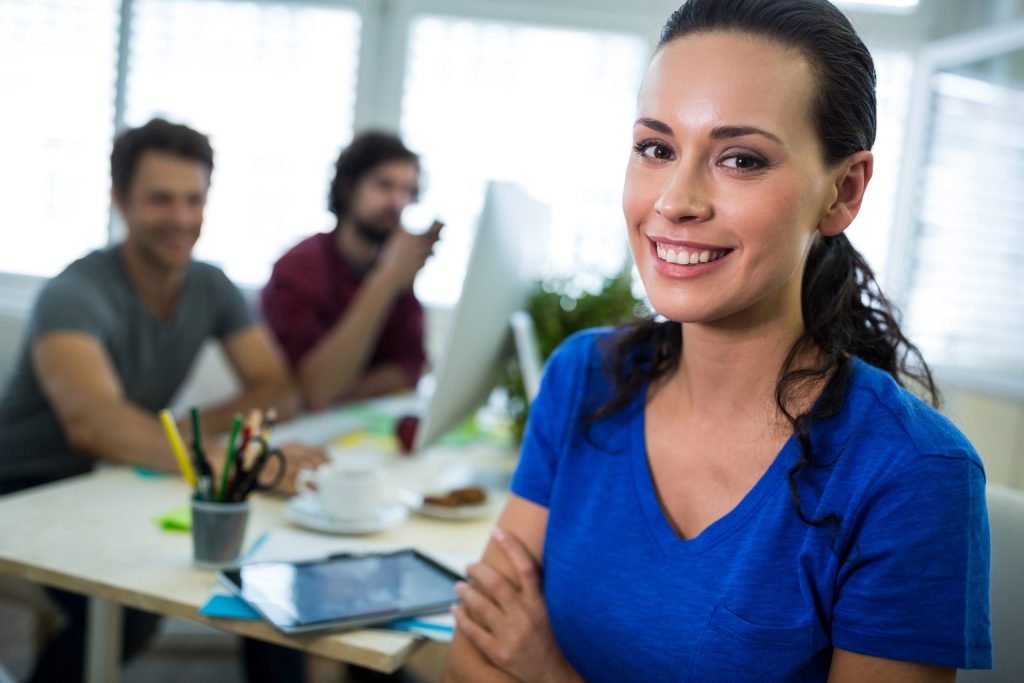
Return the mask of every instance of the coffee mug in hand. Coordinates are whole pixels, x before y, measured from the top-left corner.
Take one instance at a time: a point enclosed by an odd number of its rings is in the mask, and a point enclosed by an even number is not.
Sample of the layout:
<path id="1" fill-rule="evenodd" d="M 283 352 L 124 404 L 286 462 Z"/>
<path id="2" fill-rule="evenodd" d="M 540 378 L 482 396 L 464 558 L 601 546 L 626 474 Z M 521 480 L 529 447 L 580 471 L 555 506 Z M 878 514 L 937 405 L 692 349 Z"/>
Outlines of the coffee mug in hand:
<path id="1" fill-rule="evenodd" d="M 336 463 L 313 470 L 300 470 L 297 479 L 297 487 L 300 494 L 315 496 L 328 516 L 340 520 L 362 520 L 375 516 L 386 501 L 386 490 L 384 473 L 379 464 L 353 463 L 343 464 Z"/>

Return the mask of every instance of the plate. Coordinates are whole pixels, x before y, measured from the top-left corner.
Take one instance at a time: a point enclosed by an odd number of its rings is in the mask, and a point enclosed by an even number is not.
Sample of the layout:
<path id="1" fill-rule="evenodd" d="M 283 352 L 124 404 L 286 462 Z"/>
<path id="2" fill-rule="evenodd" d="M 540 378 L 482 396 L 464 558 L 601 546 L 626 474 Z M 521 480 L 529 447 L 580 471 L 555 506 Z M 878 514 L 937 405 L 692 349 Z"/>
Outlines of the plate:
<path id="1" fill-rule="evenodd" d="M 290 522 L 309 529 L 326 533 L 353 535 L 373 534 L 394 527 L 404 522 L 408 515 L 408 509 L 400 503 L 390 503 L 382 506 L 374 516 L 364 519 L 343 520 L 330 517 L 312 496 L 299 495 L 288 500 L 285 505 L 283 515 Z"/>
<path id="2" fill-rule="evenodd" d="M 410 510 L 424 516 L 449 520 L 478 520 L 496 515 L 499 507 L 499 492 L 491 489 L 485 489 L 487 497 L 483 503 L 477 504 L 454 506 L 448 506 L 424 503 L 424 494 L 409 490 L 399 491 L 399 498 Z"/>

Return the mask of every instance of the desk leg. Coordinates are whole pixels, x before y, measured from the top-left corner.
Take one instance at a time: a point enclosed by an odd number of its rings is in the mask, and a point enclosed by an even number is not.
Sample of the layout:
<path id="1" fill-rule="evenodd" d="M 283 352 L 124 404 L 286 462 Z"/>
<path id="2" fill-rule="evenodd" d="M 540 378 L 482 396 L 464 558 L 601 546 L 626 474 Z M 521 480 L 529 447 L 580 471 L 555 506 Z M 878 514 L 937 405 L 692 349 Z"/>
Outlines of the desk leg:
<path id="1" fill-rule="evenodd" d="M 86 644 L 85 683 L 109 683 L 118 680 L 120 667 L 122 639 L 123 610 L 121 606 L 106 599 L 91 597 L 89 603 Z"/>

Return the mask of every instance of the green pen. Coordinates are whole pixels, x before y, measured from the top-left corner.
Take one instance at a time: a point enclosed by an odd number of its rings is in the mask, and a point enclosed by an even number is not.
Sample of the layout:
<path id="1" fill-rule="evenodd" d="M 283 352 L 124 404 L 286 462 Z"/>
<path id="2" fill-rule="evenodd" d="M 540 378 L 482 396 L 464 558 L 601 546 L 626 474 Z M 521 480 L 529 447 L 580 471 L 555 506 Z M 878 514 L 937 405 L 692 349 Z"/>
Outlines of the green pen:
<path id="1" fill-rule="evenodd" d="M 236 457 L 236 446 L 243 419 L 241 414 L 235 414 L 230 433 L 225 464 L 222 474 L 220 490 L 218 499 L 221 503 L 225 501 L 227 493 L 229 473 Z"/>

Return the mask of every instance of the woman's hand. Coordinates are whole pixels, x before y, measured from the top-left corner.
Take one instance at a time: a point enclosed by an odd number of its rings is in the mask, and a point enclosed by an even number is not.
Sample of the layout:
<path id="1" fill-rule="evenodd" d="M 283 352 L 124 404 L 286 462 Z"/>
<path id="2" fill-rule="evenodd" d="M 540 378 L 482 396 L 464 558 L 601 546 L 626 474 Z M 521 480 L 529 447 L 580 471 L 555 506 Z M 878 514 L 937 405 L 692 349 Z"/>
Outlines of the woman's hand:
<path id="1" fill-rule="evenodd" d="M 496 528 L 491 534 L 512 565 L 518 586 L 492 567 L 482 563 L 473 564 L 466 570 L 471 582 L 457 584 L 456 591 L 463 603 L 453 608 L 458 630 L 477 648 L 492 665 L 525 683 L 583 681 L 565 658 L 553 636 L 540 584 L 539 568 L 523 544 L 513 535 Z"/>

